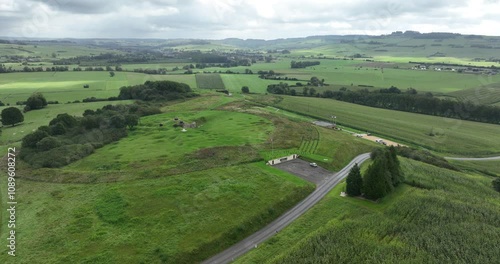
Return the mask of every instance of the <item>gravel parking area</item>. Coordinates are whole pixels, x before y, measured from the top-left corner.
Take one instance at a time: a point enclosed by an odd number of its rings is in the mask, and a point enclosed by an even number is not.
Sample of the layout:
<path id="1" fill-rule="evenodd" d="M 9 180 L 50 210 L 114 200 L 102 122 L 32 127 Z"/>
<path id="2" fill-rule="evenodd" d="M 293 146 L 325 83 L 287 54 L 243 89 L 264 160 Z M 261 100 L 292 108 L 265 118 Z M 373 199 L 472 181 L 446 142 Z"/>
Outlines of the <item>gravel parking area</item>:
<path id="1" fill-rule="evenodd" d="M 335 174 L 335 173 L 327 170 L 320 167 L 313 167 L 309 165 L 309 162 L 299 159 L 294 159 L 296 160 L 289 161 L 275 165 L 273 166 L 282 170 L 298 176 L 306 180 L 314 183 L 318 186 L 327 178 Z"/>

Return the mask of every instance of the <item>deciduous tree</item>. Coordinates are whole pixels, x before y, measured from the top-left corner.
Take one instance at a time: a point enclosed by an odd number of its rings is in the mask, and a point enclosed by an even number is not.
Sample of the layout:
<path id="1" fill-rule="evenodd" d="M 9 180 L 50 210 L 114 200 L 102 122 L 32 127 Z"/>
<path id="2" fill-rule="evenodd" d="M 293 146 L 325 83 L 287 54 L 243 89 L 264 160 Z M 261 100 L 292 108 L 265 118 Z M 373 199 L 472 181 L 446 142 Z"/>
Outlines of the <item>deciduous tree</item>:
<path id="1" fill-rule="evenodd" d="M 14 107 L 10 107 L 3 109 L 1 113 L 2 123 L 4 125 L 10 125 L 14 126 L 15 124 L 20 123 L 24 121 L 24 117 L 22 113 L 18 108 Z"/>

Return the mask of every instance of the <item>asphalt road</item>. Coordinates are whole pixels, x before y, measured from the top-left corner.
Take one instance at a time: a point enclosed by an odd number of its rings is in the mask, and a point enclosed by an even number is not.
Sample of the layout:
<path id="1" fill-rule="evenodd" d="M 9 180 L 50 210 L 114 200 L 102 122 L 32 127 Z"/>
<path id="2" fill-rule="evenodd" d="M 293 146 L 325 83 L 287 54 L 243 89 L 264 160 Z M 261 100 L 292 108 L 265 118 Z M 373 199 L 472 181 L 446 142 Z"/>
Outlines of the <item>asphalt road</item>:
<path id="1" fill-rule="evenodd" d="M 343 179 L 347 176 L 350 170 L 355 163 L 360 164 L 369 159 L 370 157 L 370 153 L 366 153 L 360 155 L 355 158 L 345 167 L 340 171 L 330 177 L 317 188 L 316 190 L 294 207 L 285 213 L 277 219 L 262 229 L 253 234 L 229 248 L 205 261 L 201 263 L 217 264 L 228 263 L 254 248 L 287 226 L 296 219 L 303 214 L 317 203 Z"/>
<path id="2" fill-rule="evenodd" d="M 478 158 L 465 158 L 449 157 L 445 157 L 445 159 L 451 160 L 468 161 L 483 161 L 496 160 L 500 160 L 500 156 L 496 156 L 498 157 L 494 157 Z"/>

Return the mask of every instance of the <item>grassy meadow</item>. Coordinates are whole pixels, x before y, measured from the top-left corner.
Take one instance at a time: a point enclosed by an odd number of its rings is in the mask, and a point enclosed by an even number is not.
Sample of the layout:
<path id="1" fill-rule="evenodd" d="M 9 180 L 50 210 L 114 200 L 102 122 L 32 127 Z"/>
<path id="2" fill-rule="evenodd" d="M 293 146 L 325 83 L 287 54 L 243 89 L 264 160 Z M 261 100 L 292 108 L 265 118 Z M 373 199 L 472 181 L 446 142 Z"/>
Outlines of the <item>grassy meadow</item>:
<path id="1" fill-rule="evenodd" d="M 197 262 L 219 251 L 256 230 L 305 197 L 313 189 L 312 185 L 297 178 L 264 165 L 252 163 L 245 165 L 220 168 L 168 177 L 137 181 L 106 184 L 55 184 L 22 180 L 19 184 L 18 201 L 22 206 L 18 209 L 17 240 L 19 244 L 15 263 L 174 263 Z M 12 258 L 6 254 L 1 254 L 0 263 L 12 263 Z M 2 225 L 2 240 L 6 239 L 7 225 Z M 1 177 L 2 186 L 6 185 L 6 177 Z M 7 195 L 1 195 L 3 204 Z"/>
<path id="2" fill-rule="evenodd" d="M 193 166 L 192 162 L 183 165 L 178 161 L 185 155 L 201 149 L 213 147 L 249 145 L 254 145 L 265 141 L 273 129 L 271 122 L 258 116 L 234 112 L 212 111 L 203 111 L 199 112 L 175 112 L 145 117 L 141 118 L 139 127 L 130 132 L 128 137 L 115 143 L 106 146 L 100 149 L 94 154 L 65 167 L 70 170 L 86 170 L 91 171 L 111 167 L 115 170 L 130 169 L 137 167 L 143 169 L 146 164 L 159 159 L 163 160 L 160 166 L 166 169 L 182 166 Z M 200 127 L 182 132 L 182 128 L 174 128 L 174 117 L 189 123 L 196 121 Z"/>
<path id="3" fill-rule="evenodd" d="M 442 169 L 415 161 L 400 158 L 407 182 L 377 203 L 356 198 L 343 198 L 338 194 L 345 189 L 345 184 L 338 185 L 325 199 L 281 232 L 237 260 L 236 263 L 334 263 L 347 261 L 358 263 L 493 263 L 499 256 L 495 241 L 500 240 L 500 231 L 497 226 L 500 216 L 499 194 L 491 188 L 491 178 L 474 174 L 466 174 Z"/>

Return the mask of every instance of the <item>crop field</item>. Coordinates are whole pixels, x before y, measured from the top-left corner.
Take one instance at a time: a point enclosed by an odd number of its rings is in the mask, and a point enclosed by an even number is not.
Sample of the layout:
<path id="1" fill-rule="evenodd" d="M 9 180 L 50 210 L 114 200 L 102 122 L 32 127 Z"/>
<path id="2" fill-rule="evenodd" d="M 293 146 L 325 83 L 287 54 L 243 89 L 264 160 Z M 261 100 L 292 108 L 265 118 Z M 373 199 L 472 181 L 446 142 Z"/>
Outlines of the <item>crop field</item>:
<path id="1" fill-rule="evenodd" d="M 225 89 L 224 83 L 221 78 L 219 74 L 196 74 L 196 79 L 197 85 L 199 89 Z"/>
<path id="2" fill-rule="evenodd" d="M 102 98 L 107 98 L 113 96 L 118 96 L 120 87 L 131 85 L 141 84 L 149 80 L 169 80 L 187 83 L 187 84 L 196 89 L 196 83 L 193 76 L 187 75 L 148 75 L 139 73 L 117 72 L 114 77 L 110 77 L 109 72 L 104 71 L 100 72 L 52 72 L 30 73 L 16 73 L 2 74 L 0 81 L 0 101 L 14 105 L 18 101 L 25 101 L 33 92 L 41 92 L 48 101 L 59 101 L 59 103 L 64 103 L 68 101 L 81 100 L 91 97 Z M 84 84 L 89 84 L 90 88 L 83 88 Z"/>
<path id="3" fill-rule="evenodd" d="M 408 185 L 399 186 L 394 192 L 377 203 L 356 198 L 342 198 L 339 194 L 345 188 L 345 184 L 339 185 L 315 207 L 279 233 L 236 261 L 236 263 L 335 263 L 347 260 L 354 263 L 473 263 L 490 262 L 500 256 L 495 242 L 500 240 L 500 232 L 497 227 L 500 214 L 499 193 L 495 192 L 491 186 L 491 178 L 450 171 L 414 161 L 400 158 Z M 421 186 L 417 188 L 410 185 Z"/>
<path id="4" fill-rule="evenodd" d="M 328 120 L 331 115 L 336 115 L 338 123 L 377 135 L 384 136 L 398 142 L 421 146 L 435 151 L 460 155 L 488 155 L 500 153 L 500 143 L 497 139 L 500 129 L 500 125 L 489 124 L 410 113 L 369 107 L 337 101 L 329 99 L 283 96 L 283 100 L 273 106 Z M 429 136 L 431 131 L 435 136 Z"/>

